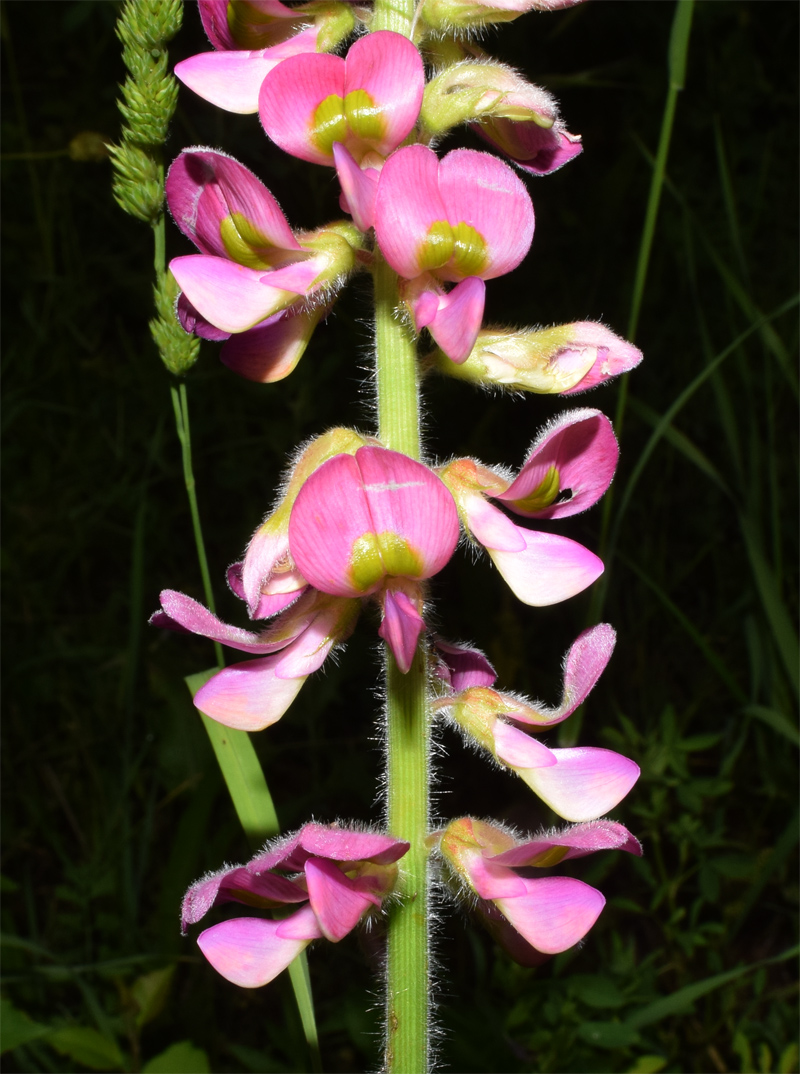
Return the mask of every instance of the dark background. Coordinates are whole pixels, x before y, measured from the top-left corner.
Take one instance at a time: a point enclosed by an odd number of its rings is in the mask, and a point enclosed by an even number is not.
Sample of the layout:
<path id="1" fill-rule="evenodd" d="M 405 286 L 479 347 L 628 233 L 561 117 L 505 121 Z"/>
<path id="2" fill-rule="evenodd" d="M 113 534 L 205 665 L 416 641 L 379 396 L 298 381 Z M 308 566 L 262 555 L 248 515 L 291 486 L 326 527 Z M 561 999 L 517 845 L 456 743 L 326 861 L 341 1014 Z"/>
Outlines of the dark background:
<path id="1" fill-rule="evenodd" d="M 766 320 L 797 292 L 797 4 L 723 1 L 697 3 L 637 341 L 646 359 L 631 378 L 611 520 L 649 443 L 652 449 L 611 546 L 600 547 L 602 506 L 565 524 L 562 531 L 605 554 L 609 589 L 600 615 L 618 629 L 617 652 L 586 708 L 580 741 L 621 750 L 642 765 L 642 780 L 615 813 L 646 845 L 641 862 L 613 855 L 579 862 L 575 874 L 603 889 L 609 904 L 585 944 L 536 971 L 517 968 L 466 918 L 443 908 L 436 929 L 441 1068 L 456 1071 L 796 1071 L 796 961 L 776 958 L 796 944 L 796 582 L 796 309 Z M 150 340 L 152 242 L 148 227 L 125 216 L 112 200 L 109 161 L 74 161 L 64 150 L 81 131 L 118 138 L 117 85 L 124 79 L 112 1 L 3 2 L 4 568 L 3 936 L 4 1026 L 41 1028 L 4 1058 L 7 1071 L 140 1069 L 175 1042 L 192 1041 L 212 1071 L 306 1071 L 308 1062 L 287 979 L 250 993 L 217 978 L 176 925 L 182 890 L 205 870 L 247 858 L 247 849 L 181 677 L 214 663 L 210 644 L 146 627 L 164 586 L 202 597 L 170 403 L 169 382 Z M 673 3 L 596 1 L 562 13 L 528 16 L 488 36 L 483 46 L 557 94 L 569 129 L 583 135 L 585 154 L 556 175 L 529 182 L 538 220 L 532 251 L 520 270 L 488 285 L 488 319 L 518 326 L 598 318 L 625 335 L 651 170 L 667 90 L 666 59 Z M 224 590 L 223 575 L 266 510 L 292 447 L 335 423 L 371 428 L 368 284 L 355 283 L 287 381 L 261 387 L 233 377 L 208 343 L 187 379 L 201 514 L 222 617 L 244 625 L 241 605 Z M 254 738 L 286 831 L 309 819 L 376 818 L 380 770 L 377 638 L 364 621 L 336 665 L 313 677 L 284 720 Z M 556 703 L 562 654 L 590 619 L 590 595 L 544 610 L 520 606 L 487 564 L 459 554 L 435 584 L 441 633 L 477 642 L 497 664 L 501 686 Z M 225 115 L 182 90 L 166 156 L 195 143 L 225 149 L 263 177 L 295 227 L 316 227 L 338 212 L 333 173 L 283 156 L 263 135 L 256 118 Z M 519 465 L 539 426 L 566 404 L 552 397 L 499 398 L 439 379 L 425 394 L 429 457 L 471 454 L 491 464 Z M 326 1070 L 375 1070 L 379 1050 L 380 984 L 354 936 L 337 945 L 315 945 L 309 956 Z M 440 731 L 438 815 L 485 814 L 531 829 L 553 821 L 517 779 L 491 769 L 446 729 Z M 175 61 L 208 47 L 192 4 L 170 51 Z M 566 403 L 617 412 L 618 385 Z M 726 355 L 650 442 L 662 416 L 723 351 Z M 187 242 L 168 224 L 168 253 L 190 252 Z M 475 144 L 462 130 L 448 144 Z"/>

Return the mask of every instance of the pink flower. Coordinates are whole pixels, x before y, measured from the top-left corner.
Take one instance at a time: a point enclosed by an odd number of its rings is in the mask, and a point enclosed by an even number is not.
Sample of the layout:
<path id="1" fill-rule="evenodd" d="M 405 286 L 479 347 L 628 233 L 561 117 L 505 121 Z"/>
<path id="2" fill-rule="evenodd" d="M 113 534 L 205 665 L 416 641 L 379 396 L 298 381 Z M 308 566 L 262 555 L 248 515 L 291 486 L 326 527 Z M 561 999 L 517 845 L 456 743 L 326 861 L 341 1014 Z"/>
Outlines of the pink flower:
<path id="1" fill-rule="evenodd" d="M 548 957 L 568 949 L 581 940 L 596 921 L 606 901 L 600 892 L 579 880 L 564 876 L 535 878 L 517 873 L 517 869 L 543 868 L 605 849 L 619 849 L 641 856 L 641 844 L 620 824 L 606 820 L 599 820 L 537 835 L 523 840 L 503 828 L 467 816 L 455 821 L 432 838 L 453 882 L 469 897 L 478 899 L 475 908 L 495 937 L 514 959 L 526 965 L 539 965 Z"/>
<path id="2" fill-rule="evenodd" d="M 310 942 L 323 937 L 337 943 L 365 917 L 376 913 L 395 886 L 398 873 L 397 861 L 407 852 L 410 844 L 379 833 L 311 822 L 295 833 L 270 844 L 245 865 L 223 869 L 194 883 L 183 898 L 182 931 L 203 918 L 214 906 L 233 901 L 264 910 L 296 905 L 294 912 L 282 918 L 243 917 L 226 920 L 200 933 L 197 943 L 206 958 L 224 978 L 244 988 L 260 987 L 272 981 Z"/>
<path id="3" fill-rule="evenodd" d="M 416 123 L 422 98 L 424 79 L 422 59 L 416 47 L 402 35 L 387 31 L 378 31 L 357 39 L 345 58 L 323 54 L 304 54 L 287 59 L 269 73 L 262 84 L 259 96 L 259 115 L 267 135 L 286 152 L 313 163 L 333 165 L 334 144 L 339 143 L 346 148 L 359 165 L 368 156 L 380 162 L 404 140 Z"/>
<path id="4" fill-rule="evenodd" d="M 336 292 L 355 265 L 354 251 L 347 239 L 358 234 L 350 224 L 334 226 L 296 238 L 272 194 L 246 167 L 226 155 L 210 149 L 196 148 L 183 151 L 171 166 L 166 183 L 166 195 L 170 211 L 181 230 L 195 243 L 201 253 L 174 258 L 169 266 L 184 294 L 177 305 L 183 326 L 203 336 L 217 339 L 254 329 L 260 334 L 232 349 L 231 364 L 244 364 L 240 352 L 244 346 L 252 368 L 254 347 L 266 353 L 266 369 L 293 367 L 319 318 L 298 305 L 306 296 Z M 287 312 L 291 306 L 297 319 L 294 323 Z M 266 379 L 279 379 L 268 373 Z"/>
<path id="5" fill-rule="evenodd" d="M 512 330 L 491 328 L 480 331 L 470 354 L 463 363 L 455 365 L 441 352 L 430 355 L 427 362 L 439 372 L 486 387 L 546 394 L 577 394 L 591 389 L 637 366 L 642 359 L 642 352 L 601 324 L 593 322 L 579 322 L 543 329 Z"/>
<path id="6" fill-rule="evenodd" d="M 267 74 L 286 58 L 300 54 L 331 50 L 352 31 L 356 22 L 356 12 L 350 4 L 307 4 L 289 7 L 278 0 L 199 0 L 201 18 L 207 35 L 215 51 L 198 54 L 178 63 L 174 73 L 188 87 L 209 102 L 229 111 L 244 114 L 257 112 L 260 86 Z"/>
<path id="7" fill-rule="evenodd" d="M 472 350 L 483 315 L 485 291 L 484 281 L 508 273 L 520 263 L 531 245 L 534 227 L 533 206 L 522 182 L 509 167 L 490 155 L 468 150 L 454 150 L 439 160 L 433 151 L 419 144 L 397 150 L 381 171 L 375 204 L 374 220 L 377 241 L 389 265 L 409 282 L 404 297 L 418 332 L 425 326 L 448 357 L 460 363 Z M 449 295 L 444 292 L 441 282 L 454 282 L 458 285 Z"/>
<path id="8" fill-rule="evenodd" d="M 438 471 L 458 504 L 460 515 L 470 537 L 485 547 L 499 571 L 517 597 L 528 605 L 541 606 L 560 602 L 582 591 L 602 573 L 603 564 L 595 555 L 576 542 L 558 535 L 519 527 L 488 499 L 496 500 L 515 513 L 529 518 L 559 519 L 587 509 L 598 500 L 611 482 L 619 452 L 610 422 L 600 411 L 584 409 L 566 413 L 546 427 L 532 446 L 519 475 L 511 482 L 502 474 L 470 459 L 458 459 Z"/>
<path id="9" fill-rule="evenodd" d="M 614 649 L 615 633 L 609 625 L 603 623 L 582 633 L 565 656 L 562 703 L 555 708 L 492 689 L 495 673 L 481 652 L 465 647 L 438 647 L 443 660 L 438 674 L 449 685 L 449 694 L 435 703 L 435 708 L 448 710 L 452 720 L 470 742 L 475 742 L 490 753 L 500 766 L 516 773 L 557 814 L 567 820 L 579 822 L 594 820 L 610 811 L 625 797 L 640 775 L 639 767 L 631 760 L 610 750 L 592 747 L 548 748 L 526 731 L 542 731 L 563 721 L 583 703 L 602 673 Z"/>

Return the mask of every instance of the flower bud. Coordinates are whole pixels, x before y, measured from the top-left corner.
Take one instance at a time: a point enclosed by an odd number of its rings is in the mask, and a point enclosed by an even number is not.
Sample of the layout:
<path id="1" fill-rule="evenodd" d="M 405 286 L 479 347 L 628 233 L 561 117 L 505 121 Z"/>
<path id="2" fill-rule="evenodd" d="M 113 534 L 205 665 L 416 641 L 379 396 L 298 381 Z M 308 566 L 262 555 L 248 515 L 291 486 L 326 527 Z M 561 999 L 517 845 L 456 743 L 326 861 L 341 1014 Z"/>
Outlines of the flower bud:
<path id="1" fill-rule="evenodd" d="M 488 329 L 480 332 L 474 348 L 463 363 L 455 364 L 439 349 L 427 358 L 429 366 L 439 372 L 483 386 L 545 394 L 576 394 L 590 389 L 638 365 L 642 358 L 641 351 L 600 324 L 593 322 L 580 322 L 544 329 L 514 330 Z"/>
<path id="2" fill-rule="evenodd" d="M 551 128 L 559 115 L 554 98 L 544 90 L 528 83 L 511 69 L 495 62 L 478 62 L 466 61 L 447 68 L 428 83 L 424 94 L 421 115 L 424 125 L 433 135 L 440 135 L 452 127 L 465 122 L 479 121 L 487 117 L 531 122 L 545 129 Z"/>

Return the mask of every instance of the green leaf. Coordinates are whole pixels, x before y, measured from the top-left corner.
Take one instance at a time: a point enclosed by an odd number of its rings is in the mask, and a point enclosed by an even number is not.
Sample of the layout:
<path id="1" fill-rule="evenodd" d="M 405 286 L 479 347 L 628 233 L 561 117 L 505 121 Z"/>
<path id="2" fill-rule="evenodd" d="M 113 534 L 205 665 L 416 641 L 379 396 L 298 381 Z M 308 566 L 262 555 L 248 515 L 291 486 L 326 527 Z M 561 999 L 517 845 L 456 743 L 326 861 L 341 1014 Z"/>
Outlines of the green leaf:
<path id="1" fill-rule="evenodd" d="M 142 1074 L 209 1074 L 210 1068 L 208 1057 L 204 1050 L 195 1047 L 190 1041 L 182 1041 L 171 1045 L 164 1051 L 147 1062 L 142 1068 Z"/>
<path id="2" fill-rule="evenodd" d="M 118 1069 L 123 1066 L 123 1056 L 116 1042 L 102 1035 L 93 1028 L 74 1025 L 64 1027 L 53 1032 L 48 1038 L 48 1043 L 59 1053 L 95 1070 L 106 1071 Z"/>
<path id="3" fill-rule="evenodd" d="M 759 719 L 774 730 L 786 738 L 794 745 L 800 747 L 800 732 L 795 724 L 784 714 L 772 708 L 755 704 L 745 706 L 744 712 Z"/>
<path id="4" fill-rule="evenodd" d="M 619 989 L 612 979 L 599 974 L 593 975 L 576 975 L 570 979 L 568 983 L 569 991 L 586 1005 L 595 1008 L 620 1008 L 625 1002 Z"/>
<path id="5" fill-rule="evenodd" d="M 631 1046 L 640 1040 L 638 1032 L 629 1023 L 613 1022 L 583 1022 L 578 1029 L 578 1036 L 585 1042 L 600 1048 L 616 1049 Z"/>
<path id="6" fill-rule="evenodd" d="M 661 1056 L 655 1055 L 646 1055 L 641 1057 L 628 1069 L 627 1074 L 657 1074 L 664 1069 L 667 1064 L 667 1059 Z"/>
<path id="7" fill-rule="evenodd" d="M 36 1022 L 26 1013 L 14 1007 L 10 1000 L 2 999 L 0 1003 L 0 1054 L 14 1049 L 49 1032 L 51 1027 Z"/>
<path id="8" fill-rule="evenodd" d="M 254 748 L 247 732 L 226 727 L 201 713 L 202 720 L 209 737 L 235 809 L 249 842 L 254 848 L 279 832 L 279 824 L 273 801 Z M 215 668 L 188 676 L 185 680 L 193 698 L 197 692 L 219 669 Z"/>
<path id="9" fill-rule="evenodd" d="M 175 964 L 138 977 L 131 987 L 131 993 L 139 1008 L 136 1017 L 136 1025 L 141 1028 L 156 1017 L 165 1006 L 175 969 Z"/>

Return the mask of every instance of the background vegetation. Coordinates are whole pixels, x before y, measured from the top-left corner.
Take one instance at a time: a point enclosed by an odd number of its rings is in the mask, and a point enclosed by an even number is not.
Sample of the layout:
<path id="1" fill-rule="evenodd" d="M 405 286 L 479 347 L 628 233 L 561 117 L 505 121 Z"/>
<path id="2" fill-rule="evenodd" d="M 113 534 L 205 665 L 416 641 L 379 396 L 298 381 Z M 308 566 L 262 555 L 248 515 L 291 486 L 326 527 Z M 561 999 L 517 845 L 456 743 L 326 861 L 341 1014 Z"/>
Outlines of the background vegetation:
<path id="1" fill-rule="evenodd" d="M 442 633 L 477 642 L 495 660 L 504 686 L 554 701 L 561 655 L 590 618 L 614 623 L 618 651 L 586 708 L 581 740 L 622 750 L 642 764 L 642 780 L 616 813 L 645 843 L 645 858 L 588 860 L 575 872 L 607 893 L 608 907 L 583 946 L 534 971 L 518 968 L 463 918 L 443 911 L 438 936 L 441 1068 L 454 1071 L 796 1071 L 797 768 L 796 315 L 797 5 L 767 0 L 697 4 L 637 340 L 647 359 L 633 375 L 620 432 L 623 455 L 605 535 L 600 507 L 566 530 L 607 555 L 608 592 L 539 611 L 518 605 L 486 564 L 456 557 L 437 586 Z M 150 342 L 151 235 L 112 202 L 108 160 L 84 160 L 92 144 L 81 132 L 118 136 L 117 86 L 123 78 L 112 2 L 38 0 L 2 4 L 5 389 L 3 1002 L 6 1070 L 305 1071 L 308 1058 L 287 981 L 247 993 L 218 978 L 176 928 L 179 899 L 192 878 L 248 853 L 181 676 L 213 664 L 211 644 L 146 627 L 163 586 L 201 596 L 166 374 Z M 529 16 L 491 36 L 491 49 L 558 94 L 570 128 L 584 135 L 585 155 L 557 175 L 531 183 L 538 227 L 530 258 L 507 282 L 489 284 L 489 315 L 500 323 L 551 323 L 596 318 L 624 335 L 664 98 L 672 3 L 595 2 L 558 15 Z M 267 508 L 289 450 L 331 424 L 370 422 L 368 298 L 364 283 L 350 289 L 290 380 L 264 387 L 233 378 L 208 344 L 188 379 L 200 504 L 222 617 L 242 616 L 221 579 Z M 337 666 L 314 678 L 281 724 L 255 737 L 286 830 L 308 819 L 373 818 L 382 762 L 375 739 L 377 639 L 362 627 Z M 229 117 L 182 91 L 169 151 L 204 143 L 231 152 L 265 178 L 295 226 L 315 227 L 338 211 L 332 174 L 286 158 L 267 142 L 254 117 Z M 379 985 L 354 938 L 310 951 L 325 1070 L 352 1071 L 377 1067 Z M 431 455 L 469 454 L 514 465 L 560 400 L 488 398 L 458 383 L 434 382 L 427 397 Z M 492 770 L 442 731 L 440 813 L 498 816 L 529 830 L 551 820 L 519 781 Z M 190 5 L 174 60 L 207 47 Z M 584 398 L 614 416 L 617 386 Z M 170 253 L 189 250 L 172 228 Z"/>

